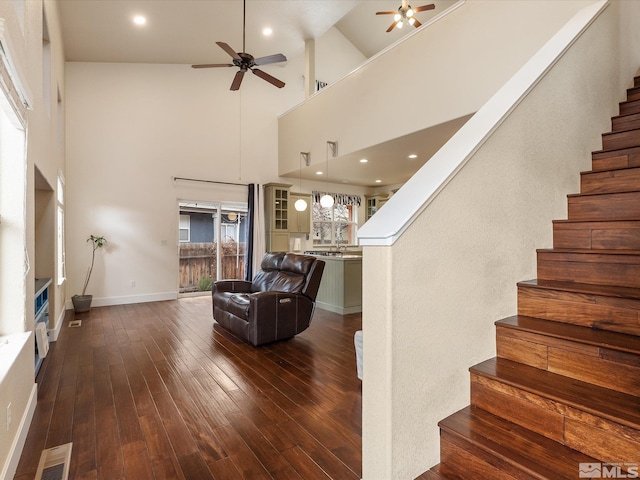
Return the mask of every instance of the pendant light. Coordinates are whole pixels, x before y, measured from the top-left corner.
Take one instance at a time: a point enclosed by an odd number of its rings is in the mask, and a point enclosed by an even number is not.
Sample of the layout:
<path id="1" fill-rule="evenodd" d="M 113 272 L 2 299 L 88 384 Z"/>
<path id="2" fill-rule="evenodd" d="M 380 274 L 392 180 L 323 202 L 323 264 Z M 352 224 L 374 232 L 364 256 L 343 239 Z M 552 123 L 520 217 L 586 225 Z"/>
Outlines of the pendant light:
<path id="1" fill-rule="evenodd" d="M 305 164 L 308 165 L 309 161 L 310 152 L 300 152 L 300 157 L 299 180 L 299 190 L 302 194 L 301 181 L 301 173 L 302 159 L 305 158 Z M 307 210 L 307 202 L 303 198 L 299 198 L 294 204 L 294 207 L 296 210 L 301 212 Z"/>
<path id="2" fill-rule="evenodd" d="M 322 207 L 327 208 L 331 208 L 334 204 L 334 199 L 332 195 L 325 193 L 320 199 L 320 203 Z M 331 149 L 333 157 L 337 156 L 337 142 L 327 141 L 327 146 Z M 328 152 L 327 150 L 326 159 L 327 181 L 329 180 L 329 171 Z"/>

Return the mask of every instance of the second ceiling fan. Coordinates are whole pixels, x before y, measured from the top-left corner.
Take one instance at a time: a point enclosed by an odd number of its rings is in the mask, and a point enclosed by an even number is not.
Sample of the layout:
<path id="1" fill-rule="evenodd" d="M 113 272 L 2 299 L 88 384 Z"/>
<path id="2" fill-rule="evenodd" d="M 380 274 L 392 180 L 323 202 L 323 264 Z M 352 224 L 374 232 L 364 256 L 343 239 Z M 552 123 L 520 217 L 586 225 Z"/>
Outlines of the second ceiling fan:
<path id="1" fill-rule="evenodd" d="M 285 86 L 284 82 L 255 67 L 259 66 L 287 61 L 287 58 L 282 53 L 256 58 L 245 51 L 246 23 L 246 0 L 243 0 L 243 47 L 241 52 L 236 52 L 226 42 L 216 42 L 216 44 L 232 57 L 232 63 L 222 64 L 206 64 L 192 65 L 192 68 L 206 68 L 229 67 L 237 66 L 239 68 L 232 82 L 230 90 L 234 91 L 240 88 L 245 73 L 249 70 L 254 74 L 275 86 L 281 88 Z"/>
<path id="2" fill-rule="evenodd" d="M 422 25 L 414 16 L 414 13 L 429 10 L 436 9 L 434 4 L 425 5 L 414 8 L 411 7 L 406 0 L 402 0 L 402 3 L 396 11 L 392 11 L 376 12 L 376 15 L 383 15 L 390 14 L 394 15 L 394 21 L 386 31 L 387 33 L 392 31 L 396 26 L 400 29 L 405 22 L 417 28 Z"/>

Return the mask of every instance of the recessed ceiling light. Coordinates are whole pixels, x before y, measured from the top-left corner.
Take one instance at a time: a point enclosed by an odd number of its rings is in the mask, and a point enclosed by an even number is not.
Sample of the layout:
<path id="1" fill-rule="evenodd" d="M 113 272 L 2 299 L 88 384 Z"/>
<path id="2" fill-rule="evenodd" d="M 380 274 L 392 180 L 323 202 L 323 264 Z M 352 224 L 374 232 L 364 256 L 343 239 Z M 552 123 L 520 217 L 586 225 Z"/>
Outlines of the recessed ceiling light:
<path id="1" fill-rule="evenodd" d="M 142 25 L 146 24 L 147 21 L 145 17 L 141 15 L 137 15 L 133 18 L 133 22 L 137 25 Z"/>
<path id="2" fill-rule="evenodd" d="M 377 179 L 376 178 L 375 183 L 380 183 L 383 181 L 381 179 Z"/>
<path id="3" fill-rule="evenodd" d="M 408 158 L 413 159 L 417 158 L 417 155 L 415 154 L 410 154 L 408 157 Z"/>
<path id="4" fill-rule="evenodd" d="M 364 158 L 362 159 L 360 159 L 360 163 L 367 163 L 368 161 L 368 159 Z"/>
<path id="5" fill-rule="evenodd" d="M 323 175 L 323 172 L 321 171 L 317 171 L 316 174 L 319 175 Z"/>
<path id="6" fill-rule="evenodd" d="M 262 31 L 262 32 L 264 36 L 268 36 L 272 35 L 273 31 L 271 27 L 265 27 Z"/>

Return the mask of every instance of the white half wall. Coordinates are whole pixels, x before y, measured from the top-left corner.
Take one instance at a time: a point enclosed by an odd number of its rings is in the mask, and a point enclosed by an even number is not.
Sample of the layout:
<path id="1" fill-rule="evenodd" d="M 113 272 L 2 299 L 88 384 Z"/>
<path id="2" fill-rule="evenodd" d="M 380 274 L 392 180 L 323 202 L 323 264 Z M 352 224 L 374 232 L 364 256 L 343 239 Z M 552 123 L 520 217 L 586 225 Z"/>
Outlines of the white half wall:
<path id="1" fill-rule="evenodd" d="M 581 7 L 593 0 L 527 0 L 509 1 L 473 0 L 458 3 L 406 37 L 392 47 L 373 57 L 350 74 L 322 90 L 282 116 L 279 121 L 280 175 L 297 170 L 299 151 L 311 152 L 312 164 L 324 162 L 327 139 L 339 141 L 341 156 L 466 116 L 476 111 L 492 95 Z"/>

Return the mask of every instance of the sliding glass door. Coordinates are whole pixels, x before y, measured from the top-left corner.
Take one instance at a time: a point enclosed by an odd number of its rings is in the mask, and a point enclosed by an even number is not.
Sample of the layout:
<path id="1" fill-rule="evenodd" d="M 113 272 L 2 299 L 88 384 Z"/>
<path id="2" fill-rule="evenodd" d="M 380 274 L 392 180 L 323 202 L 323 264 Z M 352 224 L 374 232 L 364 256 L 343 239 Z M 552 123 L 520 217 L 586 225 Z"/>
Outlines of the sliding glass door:
<path id="1" fill-rule="evenodd" d="M 213 283 L 219 279 L 243 279 L 245 274 L 245 257 L 247 241 L 247 204 L 233 204 L 202 202 L 184 202 L 179 202 L 179 294 L 196 294 L 210 291 Z"/>

